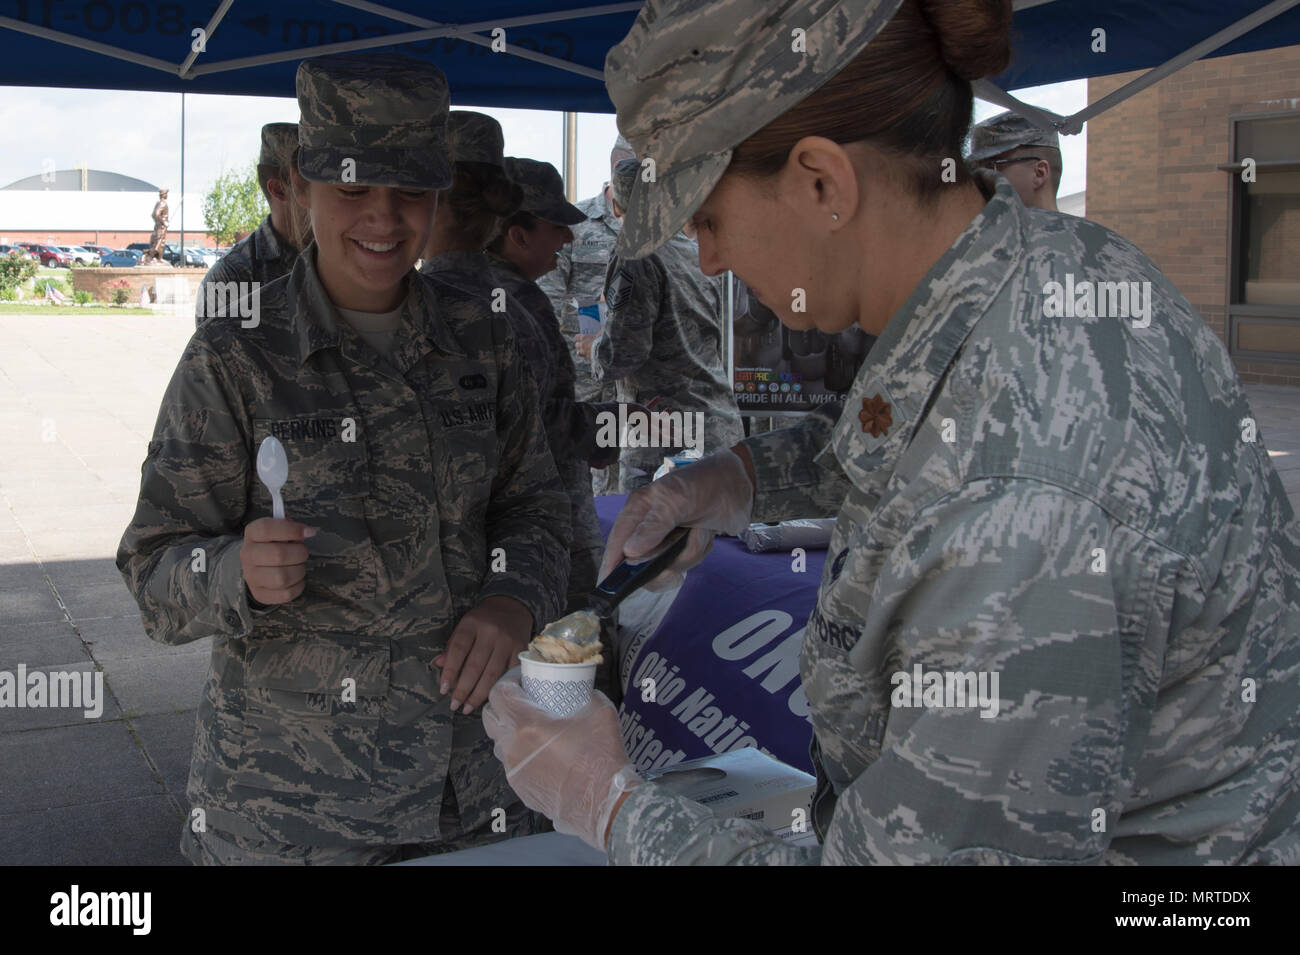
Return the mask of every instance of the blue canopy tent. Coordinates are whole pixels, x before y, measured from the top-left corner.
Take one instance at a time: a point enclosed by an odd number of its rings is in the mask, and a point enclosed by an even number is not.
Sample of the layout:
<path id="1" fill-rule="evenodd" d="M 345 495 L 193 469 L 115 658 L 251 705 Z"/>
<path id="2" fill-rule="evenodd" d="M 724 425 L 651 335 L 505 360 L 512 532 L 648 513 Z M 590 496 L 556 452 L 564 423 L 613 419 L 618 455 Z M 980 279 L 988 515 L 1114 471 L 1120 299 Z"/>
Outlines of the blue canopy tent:
<path id="1" fill-rule="evenodd" d="M 389 47 L 434 61 L 447 75 L 457 104 L 612 112 L 601 78 L 605 53 L 628 31 L 641 2 L 608 3 L 577 0 L 476 0 L 472 3 L 437 0 L 275 0 L 0 0 L 0 85 L 42 86 L 292 96 L 297 62 L 323 52 Z M 1300 0 L 1015 0 L 1016 54 L 1012 68 L 980 88 L 985 99 L 1003 90 L 1166 65 L 1156 79 L 1191 60 L 1300 43 Z M 1056 118 L 1067 129 L 1079 126 L 1080 118 Z"/>
<path id="2" fill-rule="evenodd" d="M 433 61 L 446 73 L 456 105 L 612 112 L 603 81 L 604 56 L 628 31 L 642 3 L 571 0 L 388 0 L 384 4 L 363 0 L 175 0 L 0 0 L 0 85 L 293 96 L 296 66 L 304 58 L 323 53 L 385 48 Z M 1000 76 L 976 83 L 976 95 L 1069 134 L 1079 132 L 1087 120 L 1196 59 L 1300 44 L 1300 0 L 1014 0 L 1014 64 Z M 1150 71 L 1067 118 L 1021 102 L 1004 91 L 1135 70 Z M 572 197 L 577 127 L 571 114 L 566 125 L 566 181 Z M 182 107 L 182 190 L 184 173 L 184 112 Z"/>

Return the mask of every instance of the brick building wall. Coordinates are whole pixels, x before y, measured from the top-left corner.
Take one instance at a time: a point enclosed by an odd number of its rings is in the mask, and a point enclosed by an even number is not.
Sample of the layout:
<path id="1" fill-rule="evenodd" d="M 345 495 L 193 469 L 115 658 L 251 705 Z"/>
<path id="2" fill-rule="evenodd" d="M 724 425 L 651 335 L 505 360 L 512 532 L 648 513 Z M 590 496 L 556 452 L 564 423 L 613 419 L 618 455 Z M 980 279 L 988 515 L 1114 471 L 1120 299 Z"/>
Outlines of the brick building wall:
<path id="1" fill-rule="evenodd" d="M 1154 260 L 1226 343 L 1226 308 L 1229 281 L 1231 174 L 1215 167 L 1230 160 L 1230 117 L 1248 113 L 1300 112 L 1300 46 L 1198 61 L 1088 122 L 1087 216 L 1135 242 Z M 1233 356 L 1241 379 L 1248 382 L 1300 385 L 1300 361 L 1270 361 Z M 1088 100 L 1092 103 L 1141 74 L 1130 73 L 1088 80 Z M 1300 274 L 1299 249 L 1293 261 Z"/>

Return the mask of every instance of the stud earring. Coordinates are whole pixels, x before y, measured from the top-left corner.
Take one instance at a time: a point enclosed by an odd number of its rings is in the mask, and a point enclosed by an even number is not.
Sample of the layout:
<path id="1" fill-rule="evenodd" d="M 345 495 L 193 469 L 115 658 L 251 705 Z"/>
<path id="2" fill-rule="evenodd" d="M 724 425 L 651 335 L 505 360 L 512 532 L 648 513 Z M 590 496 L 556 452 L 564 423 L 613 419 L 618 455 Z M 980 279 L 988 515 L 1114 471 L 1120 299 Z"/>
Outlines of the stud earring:
<path id="1" fill-rule="evenodd" d="M 835 221 L 839 221 L 839 217 L 838 213 L 832 213 L 832 220 Z"/>

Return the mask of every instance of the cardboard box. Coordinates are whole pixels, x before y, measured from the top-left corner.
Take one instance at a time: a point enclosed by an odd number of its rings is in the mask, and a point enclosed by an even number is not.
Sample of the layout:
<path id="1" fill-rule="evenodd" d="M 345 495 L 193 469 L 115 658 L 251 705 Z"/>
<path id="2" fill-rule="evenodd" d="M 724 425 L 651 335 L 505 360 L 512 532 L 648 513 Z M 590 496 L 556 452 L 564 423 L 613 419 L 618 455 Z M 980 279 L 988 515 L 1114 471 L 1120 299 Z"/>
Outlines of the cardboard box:
<path id="1" fill-rule="evenodd" d="M 816 844 L 810 817 L 810 806 L 817 782 L 813 776 L 782 763 L 751 746 L 718 755 L 679 763 L 645 775 L 659 785 L 708 806 L 721 818 L 745 818 L 757 821 L 787 841 L 797 844 Z"/>

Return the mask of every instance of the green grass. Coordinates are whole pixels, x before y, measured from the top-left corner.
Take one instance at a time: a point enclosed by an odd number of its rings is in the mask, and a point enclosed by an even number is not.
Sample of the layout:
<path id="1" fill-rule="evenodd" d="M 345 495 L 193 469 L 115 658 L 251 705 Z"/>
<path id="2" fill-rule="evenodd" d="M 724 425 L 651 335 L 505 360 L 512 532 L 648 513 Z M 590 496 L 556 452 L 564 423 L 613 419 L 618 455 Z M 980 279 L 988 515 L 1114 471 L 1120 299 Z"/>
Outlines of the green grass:
<path id="1" fill-rule="evenodd" d="M 0 315 L 20 314 L 36 316 L 132 315 L 153 315 L 153 310 L 137 307 L 114 307 L 105 305 L 87 306 L 56 306 L 36 305 L 19 302 L 2 302 L 0 306 Z"/>

